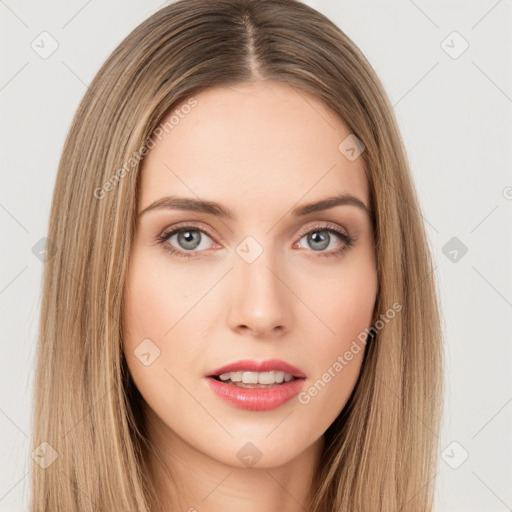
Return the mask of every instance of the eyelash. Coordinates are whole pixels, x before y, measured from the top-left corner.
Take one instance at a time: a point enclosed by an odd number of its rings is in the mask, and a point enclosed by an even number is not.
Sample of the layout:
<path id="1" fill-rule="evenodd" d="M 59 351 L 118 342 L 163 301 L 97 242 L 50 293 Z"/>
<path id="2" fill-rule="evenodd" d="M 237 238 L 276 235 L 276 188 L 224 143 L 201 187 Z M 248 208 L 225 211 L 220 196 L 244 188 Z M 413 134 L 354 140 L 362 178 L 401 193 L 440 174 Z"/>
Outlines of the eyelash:
<path id="1" fill-rule="evenodd" d="M 164 250 L 173 256 L 177 256 L 189 259 L 199 257 L 194 254 L 198 251 L 187 251 L 187 252 L 178 250 L 166 242 L 175 234 L 184 231 L 198 231 L 205 234 L 213 239 L 213 236 L 206 230 L 197 226 L 189 225 L 184 225 L 174 228 L 169 231 L 165 231 L 161 234 L 157 236 L 157 243 L 162 244 Z M 353 246 L 356 241 L 356 239 L 339 230 L 335 225 L 329 224 L 322 224 L 309 229 L 301 233 L 299 237 L 299 240 L 309 233 L 326 231 L 330 233 L 334 233 L 340 237 L 345 244 L 340 248 L 326 252 L 321 251 L 317 254 L 321 257 L 334 257 L 339 256 L 345 251 Z"/>

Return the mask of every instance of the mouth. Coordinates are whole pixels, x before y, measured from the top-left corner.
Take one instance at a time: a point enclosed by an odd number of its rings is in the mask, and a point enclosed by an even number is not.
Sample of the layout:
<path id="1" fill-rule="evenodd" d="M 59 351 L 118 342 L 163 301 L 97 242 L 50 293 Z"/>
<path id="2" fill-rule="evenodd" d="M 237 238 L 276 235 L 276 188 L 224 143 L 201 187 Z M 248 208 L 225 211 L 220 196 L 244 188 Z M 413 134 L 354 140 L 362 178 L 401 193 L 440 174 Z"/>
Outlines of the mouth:
<path id="1" fill-rule="evenodd" d="M 240 360 L 216 369 L 208 373 L 205 380 L 209 388 L 221 399 L 234 407 L 254 411 L 266 411 L 280 407 L 295 397 L 302 389 L 307 376 L 304 372 L 295 366 L 279 359 L 270 359 L 265 361 L 245 360 Z"/>
<path id="2" fill-rule="evenodd" d="M 218 375 L 210 375 L 209 378 L 225 384 L 241 388 L 260 389 L 272 388 L 285 385 L 290 382 L 301 379 L 305 379 L 302 377 L 295 377 L 294 375 L 281 371 L 257 372 L 240 372 L 229 372 Z"/>

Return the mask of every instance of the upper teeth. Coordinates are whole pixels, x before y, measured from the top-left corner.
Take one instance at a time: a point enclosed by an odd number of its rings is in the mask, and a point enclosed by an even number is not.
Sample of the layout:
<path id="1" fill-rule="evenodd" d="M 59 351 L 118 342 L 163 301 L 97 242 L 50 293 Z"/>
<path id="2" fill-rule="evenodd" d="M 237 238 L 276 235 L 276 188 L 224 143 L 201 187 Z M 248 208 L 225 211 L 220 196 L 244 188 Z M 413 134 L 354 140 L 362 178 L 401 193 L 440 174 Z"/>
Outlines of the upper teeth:
<path id="1" fill-rule="evenodd" d="M 280 371 L 256 372 L 239 372 L 231 372 L 222 374 L 218 377 L 224 381 L 230 380 L 234 382 L 241 382 L 249 384 L 265 384 L 282 383 L 283 381 L 288 382 L 295 378 L 290 374 Z"/>

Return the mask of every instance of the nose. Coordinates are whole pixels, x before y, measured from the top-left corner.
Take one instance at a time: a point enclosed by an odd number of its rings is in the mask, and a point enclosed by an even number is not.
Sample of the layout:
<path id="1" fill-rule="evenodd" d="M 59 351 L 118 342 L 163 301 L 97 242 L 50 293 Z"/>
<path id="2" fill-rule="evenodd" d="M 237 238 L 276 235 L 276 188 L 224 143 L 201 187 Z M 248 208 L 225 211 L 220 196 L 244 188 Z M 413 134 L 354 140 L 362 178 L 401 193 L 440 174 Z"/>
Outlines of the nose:
<path id="1" fill-rule="evenodd" d="M 290 289 L 285 273 L 280 265 L 264 251 L 255 261 L 249 263 L 240 258 L 235 264 L 235 268 L 232 274 L 231 287 L 228 291 L 230 304 L 229 316 L 228 320 L 230 328 L 240 334 L 247 334 L 261 338 L 275 338 L 281 336 L 290 329 L 292 315 L 291 311 L 294 295 Z"/>

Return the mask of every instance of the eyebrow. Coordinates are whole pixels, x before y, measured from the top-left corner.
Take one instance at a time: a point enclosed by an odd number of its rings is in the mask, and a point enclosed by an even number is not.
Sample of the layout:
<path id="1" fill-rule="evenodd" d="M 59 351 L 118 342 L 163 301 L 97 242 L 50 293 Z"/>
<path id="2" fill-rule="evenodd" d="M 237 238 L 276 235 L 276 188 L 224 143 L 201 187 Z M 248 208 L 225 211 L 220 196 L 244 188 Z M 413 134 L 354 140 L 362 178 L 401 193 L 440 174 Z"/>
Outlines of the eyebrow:
<path id="1" fill-rule="evenodd" d="M 148 206 L 139 213 L 138 218 L 147 212 L 158 209 L 168 209 L 197 212 L 203 213 L 227 219 L 235 219 L 236 217 L 233 212 L 216 202 L 191 198 L 172 196 L 166 196 L 155 201 Z M 315 213 L 321 212 L 338 206 L 347 205 L 356 207 L 362 210 L 371 218 L 371 208 L 358 198 L 350 194 L 341 194 L 303 205 L 296 208 L 291 211 L 293 216 L 300 217 Z"/>

